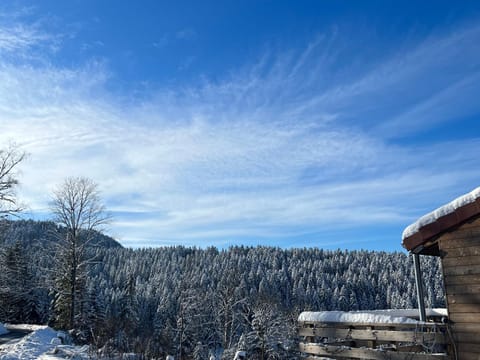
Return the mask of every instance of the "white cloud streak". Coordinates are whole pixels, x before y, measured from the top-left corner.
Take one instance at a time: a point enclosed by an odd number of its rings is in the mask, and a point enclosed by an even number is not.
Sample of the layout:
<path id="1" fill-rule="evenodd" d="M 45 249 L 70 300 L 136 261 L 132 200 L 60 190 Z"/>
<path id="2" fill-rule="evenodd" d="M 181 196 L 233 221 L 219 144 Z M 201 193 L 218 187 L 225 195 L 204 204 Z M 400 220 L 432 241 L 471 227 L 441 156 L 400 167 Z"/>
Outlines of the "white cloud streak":
<path id="1" fill-rule="evenodd" d="M 26 8 L 17 12 L 6 12 L 2 11 L 0 15 L 0 57 L 4 60 L 8 58 L 15 61 L 30 59 L 38 59 L 38 50 L 48 50 L 48 52 L 54 52 L 60 44 L 61 37 L 42 30 L 42 22 L 26 23 L 21 21 L 21 18 L 30 13 L 31 9 Z"/>
<path id="2" fill-rule="evenodd" d="M 366 73 L 352 74 L 350 82 L 339 83 L 329 74 L 338 55 L 329 37 L 319 37 L 301 54 L 266 57 L 254 66 L 247 66 L 217 83 L 206 81 L 200 86 L 160 91 L 143 103 L 125 104 L 112 98 L 105 86 L 110 76 L 105 65 L 90 62 L 80 69 L 57 68 L 50 65 L 19 65 L 9 59 L 0 57 L 0 144 L 13 139 L 32 155 L 23 166 L 22 194 L 34 213 L 47 211 L 50 189 L 69 175 L 88 175 L 101 185 L 109 207 L 117 217 L 111 231 L 129 246 L 152 246 L 176 243 L 194 245 L 220 245 L 257 237 L 270 244 L 310 232 L 384 224 L 406 224 L 425 209 L 420 204 L 432 205 L 440 194 L 454 195 L 457 187 L 466 185 L 465 192 L 478 179 L 477 140 L 410 146 L 394 145 L 387 140 L 403 133 L 436 126 L 431 113 L 442 113 L 441 122 L 453 121 L 456 115 L 448 101 L 459 101 L 467 115 L 478 111 L 477 102 L 454 94 L 476 91 L 479 51 L 475 42 L 480 28 L 472 27 L 440 39 L 428 39 L 405 54 L 396 56 Z M 11 31 L 0 28 L 0 48 L 10 51 L 32 47 L 45 38 L 20 26 Z M 401 110 L 383 110 L 377 101 L 398 104 L 388 93 L 392 90 L 408 92 L 413 87 L 415 93 Z M 459 73 L 417 88 L 410 83 L 444 69 L 455 69 L 463 67 Z M 472 56 L 459 61 L 457 55 L 464 51 Z M 368 109 L 382 109 L 370 119 Z M 466 150 L 459 157 L 452 149 Z"/>

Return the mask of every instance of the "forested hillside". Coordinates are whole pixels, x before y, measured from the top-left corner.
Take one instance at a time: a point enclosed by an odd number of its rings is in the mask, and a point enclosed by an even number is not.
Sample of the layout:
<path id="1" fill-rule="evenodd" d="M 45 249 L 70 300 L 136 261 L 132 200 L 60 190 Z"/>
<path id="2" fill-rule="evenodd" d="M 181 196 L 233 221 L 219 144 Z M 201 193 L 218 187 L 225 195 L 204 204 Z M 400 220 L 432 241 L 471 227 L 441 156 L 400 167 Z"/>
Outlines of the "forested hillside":
<path id="1" fill-rule="evenodd" d="M 66 231 L 51 221 L 20 220 L 16 221 L 2 220 L 0 223 L 0 245 L 12 245 L 18 242 L 22 244 L 23 247 L 29 248 L 33 247 L 37 248 L 48 249 L 55 243 L 58 241 L 58 233 L 62 234 Z M 112 238 L 94 230 L 94 235 L 90 246 L 99 246 L 105 248 L 123 247 L 119 243 Z"/>
<path id="2" fill-rule="evenodd" d="M 223 358 L 232 359 L 235 350 L 247 350 L 255 359 L 255 354 L 269 354 L 269 358 L 294 359 L 295 319 L 302 310 L 349 310 L 395 308 L 413 308 L 415 303 L 413 267 L 410 260 L 405 254 L 367 251 L 326 251 L 319 249 L 284 249 L 268 247 L 233 247 L 225 250 L 172 247 L 149 249 L 124 249 L 108 237 L 99 237 L 100 241 L 89 248 L 91 260 L 83 288 L 78 291 L 82 303 L 77 316 L 81 329 L 77 336 L 106 349 L 142 353 L 150 357 L 163 357 L 167 354 L 180 355 L 182 359 L 207 359 L 212 354 L 219 354 L 223 349 Z M 0 317 L 13 322 L 54 322 L 52 315 L 55 293 L 53 286 L 55 243 L 47 234 L 51 223 L 24 221 L 4 223 L 2 230 L 2 250 L 0 260 Z M 444 306 L 439 264 L 435 258 L 425 258 L 423 266 L 428 306 Z"/>

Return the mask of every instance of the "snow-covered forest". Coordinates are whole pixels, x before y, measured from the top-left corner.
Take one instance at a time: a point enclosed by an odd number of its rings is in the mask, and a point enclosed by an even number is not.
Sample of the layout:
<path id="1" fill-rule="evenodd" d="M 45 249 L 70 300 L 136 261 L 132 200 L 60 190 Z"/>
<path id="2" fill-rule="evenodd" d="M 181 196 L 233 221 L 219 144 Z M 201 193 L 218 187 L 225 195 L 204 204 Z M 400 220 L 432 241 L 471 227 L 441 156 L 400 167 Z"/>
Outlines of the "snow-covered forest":
<path id="1" fill-rule="evenodd" d="M 214 354 L 231 360 L 237 350 L 246 350 L 254 360 L 264 354 L 266 359 L 295 359 L 295 333 L 296 317 L 303 310 L 349 310 L 399 308 L 411 308 L 416 305 L 413 270 L 410 260 L 406 254 L 365 251 L 327 251 L 315 248 L 285 249 L 266 247 L 232 247 L 228 249 L 172 247 L 144 249 L 126 249 L 110 238 L 96 232 L 89 248 L 89 263 L 77 294 L 79 301 L 75 314 L 78 340 L 91 343 L 107 352 L 134 352 L 150 357 L 164 358 L 168 353 L 183 359 L 207 359 Z M 0 228 L 0 318 L 5 321 L 55 324 L 56 307 L 62 306 L 55 282 L 58 273 L 55 258 L 58 254 L 54 233 L 63 230 L 51 222 L 3 221 Z M 428 306 L 443 306 L 443 288 L 437 259 L 425 257 L 423 268 Z"/>

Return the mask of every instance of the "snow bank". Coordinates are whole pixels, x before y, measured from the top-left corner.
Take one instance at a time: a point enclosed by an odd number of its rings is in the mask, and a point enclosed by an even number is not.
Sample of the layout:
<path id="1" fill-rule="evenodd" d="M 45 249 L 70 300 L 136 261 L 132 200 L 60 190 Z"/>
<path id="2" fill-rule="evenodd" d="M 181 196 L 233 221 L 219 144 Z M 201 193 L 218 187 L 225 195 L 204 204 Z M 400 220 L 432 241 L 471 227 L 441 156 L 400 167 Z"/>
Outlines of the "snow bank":
<path id="1" fill-rule="evenodd" d="M 451 202 L 425 215 L 420 218 L 414 223 L 408 226 L 403 232 L 402 236 L 402 240 L 403 240 L 413 235 L 419 231 L 423 226 L 430 224 L 434 222 L 438 219 L 453 212 L 459 208 L 471 203 L 475 202 L 480 196 L 480 186 L 469 193 L 459 197 Z"/>
<path id="2" fill-rule="evenodd" d="M 5 345 L 2 349 L 2 355 L 0 355 L 0 359 L 4 360 L 29 359 L 39 359 L 41 355 L 54 349 L 54 345 L 49 344 L 56 337 L 57 333 L 52 329 L 46 326 L 44 326 L 28 335 L 16 343 Z"/>
<path id="3" fill-rule="evenodd" d="M 418 310 L 392 310 L 378 310 L 376 311 L 357 311 L 351 312 L 335 311 L 313 312 L 302 312 L 299 316 L 298 321 L 303 322 L 336 322 L 359 323 L 375 323 L 398 324 L 418 324 L 418 321 L 407 316 L 418 316 Z M 432 315 L 429 316 L 444 316 L 443 314 L 439 315 Z"/>
<path id="4" fill-rule="evenodd" d="M 33 331 L 43 329 L 45 328 L 45 325 L 41 325 L 23 324 L 8 324 L 8 328 L 12 330 L 26 330 Z"/>
<path id="5" fill-rule="evenodd" d="M 1 360 L 29 360 L 40 359 L 44 360 L 51 359 L 59 359 L 53 354 L 63 355 L 64 358 L 89 359 L 88 354 L 88 347 L 80 347 L 64 345 L 58 345 L 59 333 L 47 326 L 34 326 L 37 328 L 32 333 L 26 336 L 17 342 L 3 345 L 0 357 Z"/>
<path id="6" fill-rule="evenodd" d="M 0 323 L 0 335 L 1 335 L 5 334 L 9 332 L 5 327 L 4 325 Z"/>

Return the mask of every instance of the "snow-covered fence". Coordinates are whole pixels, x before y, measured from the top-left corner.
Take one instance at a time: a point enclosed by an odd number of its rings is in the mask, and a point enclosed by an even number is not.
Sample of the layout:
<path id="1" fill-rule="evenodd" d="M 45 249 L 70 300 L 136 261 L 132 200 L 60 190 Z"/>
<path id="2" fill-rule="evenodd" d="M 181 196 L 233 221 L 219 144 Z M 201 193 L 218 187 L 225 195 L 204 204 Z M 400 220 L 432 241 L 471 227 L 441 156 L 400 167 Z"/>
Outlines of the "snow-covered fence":
<path id="1" fill-rule="evenodd" d="M 446 354 L 449 341 L 446 325 L 442 323 L 430 322 L 421 322 L 408 317 L 388 315 L 380 312 L 347 312 L 331 311 L 333 312 L 302 313 L 299 318 L 299 327 L 298 334 L 302 339 L 299 345 L 299 351 L 310 356 L 306 359 L 326 358 L 331 359 L 369 359 L 378 360 L 382 359 L 401 360 L 413 359 L 426 360 L 440 359 L 445 360 L 451 358 Z"/>

